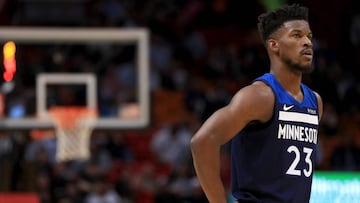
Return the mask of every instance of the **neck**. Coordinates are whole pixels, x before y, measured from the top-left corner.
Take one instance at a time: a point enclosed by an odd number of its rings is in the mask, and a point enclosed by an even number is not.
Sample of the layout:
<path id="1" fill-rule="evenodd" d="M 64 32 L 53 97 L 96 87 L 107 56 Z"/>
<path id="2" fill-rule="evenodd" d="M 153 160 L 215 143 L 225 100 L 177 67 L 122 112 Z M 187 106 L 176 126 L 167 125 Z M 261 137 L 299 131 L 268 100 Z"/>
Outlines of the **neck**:
<path id="1" fill-rule="evenodd" d="M 285 90 L 296 99 L 301 102 L 303 96 L 301 88 L 302 74 L 301 72 L 291 70 L 290 68 L 284 67 L 283 68 L 279 67 L 273 68 L 273 66 L 271 66 L 271 68 L 270 73 L 273 74 Z"/>

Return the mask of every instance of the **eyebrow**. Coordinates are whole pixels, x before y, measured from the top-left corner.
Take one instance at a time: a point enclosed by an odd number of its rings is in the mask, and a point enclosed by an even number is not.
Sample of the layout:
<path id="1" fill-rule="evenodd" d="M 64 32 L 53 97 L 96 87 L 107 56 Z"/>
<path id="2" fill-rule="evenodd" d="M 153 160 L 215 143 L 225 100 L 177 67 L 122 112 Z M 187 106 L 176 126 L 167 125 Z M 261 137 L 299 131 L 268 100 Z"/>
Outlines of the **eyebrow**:
<path id="1" fill-rule="evenodd" d="M 302 30 L 296 29 L 292 29 L 294 30 L 290 30 L 290 32 L 304 32 Z"/>
<path id="2" fill-rule="evenodd" d="M 303 33 L 304 31 L 298 29 L 294 29 L 289 32 L 291 33 L 295 33 L 293 32 L 298 33 Z M 312 35 L 313 34 L 310 30 L 307 34 L 308 35 Z"/>

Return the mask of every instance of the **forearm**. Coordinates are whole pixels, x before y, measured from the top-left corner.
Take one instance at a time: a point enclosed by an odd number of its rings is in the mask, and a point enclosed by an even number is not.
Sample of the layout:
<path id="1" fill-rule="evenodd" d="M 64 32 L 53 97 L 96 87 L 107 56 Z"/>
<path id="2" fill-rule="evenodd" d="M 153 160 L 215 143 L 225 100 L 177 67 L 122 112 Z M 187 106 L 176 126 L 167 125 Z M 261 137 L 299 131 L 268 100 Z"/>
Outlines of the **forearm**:
<path id="1" fill-rule="evenodd" d="M 191 148 L 192 150 L 192 154 L 194 162 L 194 166 L 200 183 L 210 203 L 227 203 L 227 197 L 226 192 L 221 179 L 220 172 L 220 146 L 215 144 L 211 144 L 211 141 L 205 141 L 201 142 L 192 142 Z"/>

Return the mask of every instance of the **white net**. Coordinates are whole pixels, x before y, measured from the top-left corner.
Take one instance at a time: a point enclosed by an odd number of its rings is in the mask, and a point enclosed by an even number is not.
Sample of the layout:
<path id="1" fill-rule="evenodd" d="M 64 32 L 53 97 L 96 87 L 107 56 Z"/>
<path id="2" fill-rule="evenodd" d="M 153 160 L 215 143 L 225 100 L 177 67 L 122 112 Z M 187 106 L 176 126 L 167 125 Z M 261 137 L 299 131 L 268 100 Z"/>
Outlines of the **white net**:
<path id="1" fill-rule="evenodd" d="M 55 107 L 48 110 L 54 122 L 55 126 L 55 132 L 57 139 L 57 146 L 56 157 L 59 162 L 65 161 L 76 160 L 84 160 L 89 159 L 90 155 L 90 151 L 89 147 L 90 143 L 90 137 L 93 130 L 94 125 L 96 122 L 97 115 L 95 110 L 84 107 Z"/>

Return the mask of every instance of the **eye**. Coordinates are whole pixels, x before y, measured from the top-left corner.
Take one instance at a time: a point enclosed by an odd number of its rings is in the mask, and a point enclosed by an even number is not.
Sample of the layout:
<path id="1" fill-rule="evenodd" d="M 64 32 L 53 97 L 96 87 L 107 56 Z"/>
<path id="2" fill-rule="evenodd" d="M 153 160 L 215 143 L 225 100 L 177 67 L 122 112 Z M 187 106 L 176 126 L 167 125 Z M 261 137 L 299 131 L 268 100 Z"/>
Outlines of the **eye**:
<path id="1" fill-rule="evenodd" d="M 293 37 L 297 38 L 301 38 L 301 35 L 299 33 L 295 33 L 294 35 L 293 33 Z"/>

